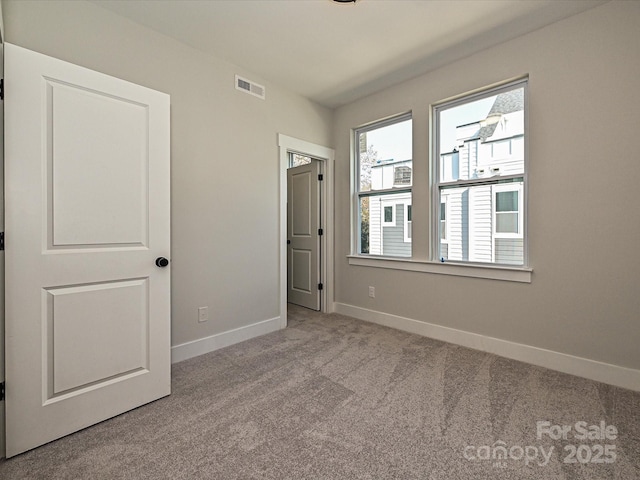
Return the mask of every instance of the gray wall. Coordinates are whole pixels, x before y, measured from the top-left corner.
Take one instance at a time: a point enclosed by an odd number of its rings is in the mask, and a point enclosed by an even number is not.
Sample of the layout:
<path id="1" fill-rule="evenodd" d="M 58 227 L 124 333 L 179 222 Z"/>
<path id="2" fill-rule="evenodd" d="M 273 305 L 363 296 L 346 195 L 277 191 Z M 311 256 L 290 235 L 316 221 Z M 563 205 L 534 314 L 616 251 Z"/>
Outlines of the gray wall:
<path id="1" fill-rule="evenodd" d="M 172 344 L 176 345 L 279 316 L 278 279 L 278 188 L 279 160 L 276 134 L 281 133 L 323 145 L 331 145 L 331 111 L 286 91 L 258 76 L 217 58 L 202 53 L 85 1 L 3 1 L 6 41 L 171 94 L 172 227 Z M 263 101 L 234 89 L 234 73 L 266 85 L 267 99 Z M 210 321 L 197 323 L 197 307 L 209 305 Z"/>
<path id="2" fill-rule="evenodd" d="M 640 2 L 615 2 L 609 3 L 482 52 L 338 109 L 335 116 L 336 180 L 336 301 L 343 303 L 627 367 L 640 369 L 640 253 L 640 212 L 638 200 L 640 169 L 636 147 L 640 117 L 640 61 Z M 429 104 L 524 74 L 529 74 L 529 204 L 530 262 L 534 270 L 532 284 L 525 284 L 348 265 L 350 233 L 349 145 L 350 129 L 395 114 L 413 110 L 414 141 L 413 146 L 414 185 L 412 206 L 414 258 L 428 260 L 429 176 Z M 376 287 L 376 298 L 368 298 L 368 285 Z"/>

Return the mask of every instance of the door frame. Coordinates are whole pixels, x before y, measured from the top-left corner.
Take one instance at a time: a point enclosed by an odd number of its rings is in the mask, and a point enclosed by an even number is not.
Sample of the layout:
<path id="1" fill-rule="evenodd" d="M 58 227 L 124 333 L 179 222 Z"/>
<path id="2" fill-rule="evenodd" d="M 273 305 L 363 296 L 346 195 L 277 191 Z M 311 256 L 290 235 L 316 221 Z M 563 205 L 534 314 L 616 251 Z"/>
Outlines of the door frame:
<path id="1" fill-rule="evenodd" d="M 4 251 L 0 251 L 0 383 L 5 383 L 5 334 L 4 289 L 5 284 L 4 259 L 5 256 Z M 4 102 L 0 102 L 0 231 L 4 232 L 4 127 Z M 5 458 L 5 445 L 6 441 L 5 436 L 5 400 L 0 401 L 0 458 Z M 3 18 L 2 6 L 0 3 L 0 78 L 4 78 L 4 50 L 5 32 Z"/>
<path id="2" fill-rule="evenodd" d="M 333 253 L 334 249 L 334 233 L 333 182 L 335 153 L 333 149 L 282 134 L 278 134 L 279 160 L 279 260 L 280 328 L 285 328 L 287 324 L 287 179 L 287 170 L 289 166 L 289 153 L 296 153 L 310 157 L 321 162 L 321 171 L 325 179 L 320 183 L 321 199 L 320 211 L 322 222 L 323 234 L 321 238 L 321 257 L 320 270 L 323 283 L 323 292 L 321 296 L 320 311 L 324 313 L 330 313 L 334 311 Z"/>

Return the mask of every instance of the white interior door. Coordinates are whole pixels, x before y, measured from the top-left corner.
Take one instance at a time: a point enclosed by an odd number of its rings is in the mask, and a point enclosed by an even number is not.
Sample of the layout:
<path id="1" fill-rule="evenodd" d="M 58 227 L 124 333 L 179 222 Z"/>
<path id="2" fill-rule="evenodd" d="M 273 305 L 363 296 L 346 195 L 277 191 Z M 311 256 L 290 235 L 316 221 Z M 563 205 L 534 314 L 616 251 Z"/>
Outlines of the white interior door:
<path id="1" fill-rule="evenodd" d="M 319 208 L 318 161 L 313 161 L 309 164 L 287 169 L 288 220 L 288 301 L 314 310 L 320 310 L 320 239 L 318 233 L 320 227 Z"/>
<path id="2" fill-rule="evenodd" d="M 151 401 L 170 393 L 170 269 L 155 265 L 157 257 L 169 257 L 170 242 L 169 153 L 169 99 L 167 95 L 9 44 L 5 48 L 6 334 L 6 452 L 9 457 Z"/>

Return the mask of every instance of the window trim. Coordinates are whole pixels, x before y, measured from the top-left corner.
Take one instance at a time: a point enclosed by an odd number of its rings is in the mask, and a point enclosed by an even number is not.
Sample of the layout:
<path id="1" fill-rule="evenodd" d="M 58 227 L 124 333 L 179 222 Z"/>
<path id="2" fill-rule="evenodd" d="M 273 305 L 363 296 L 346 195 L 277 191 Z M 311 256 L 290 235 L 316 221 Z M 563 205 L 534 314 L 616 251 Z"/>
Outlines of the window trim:
<path id="1" fill-rule="evenodd" d="M 528 75 L 519 78 L 495 85 L 431 105 L 432 124 L 430 129 L 433 135 L 433 143 L 431 154 L 430 170 L 432 175 L 431 187 L 430 256 L 430 262 L 436 262 L 440 257 L 440 196 L 442 186 L 449 187 L 504 183 L 521 180 L 523 184 L 519 202 L 522 201 L 522 213 L 521 217 L 523 245 L 523 265 L 507 266 L 503 264 L 454 260 L 447 260 L 449 264 L 480 266 L 490 268 L 515 268 L 531 272 L 528 251 L 528 154 L 529 133 L 528 118 Z M 449 182 L 440 182 L 439 172 L 440 164 L 440 131 L 439 112 L 512 90 L 517 88 L 524 88 L 524 172 L 519 174 L 489 177 L 481 179 L 461 180 Z M 492 259 L 495 242 L 492 237 Z M 492 216 L 494 215 L 492 206 Z"/>
<path id="2" fill-rule="evenodd" d="M 426 273 L 431 274 L 438 274 L 473 278 L 505 281 L 523 283 L 532 283 L 533 269 L 528 267 L 510 266 L 486 263 L 480 264 L 467 263 L 423 261 L 400 257 L 369 256 L 363 255 L 347 255 L 349 265 Z"/>

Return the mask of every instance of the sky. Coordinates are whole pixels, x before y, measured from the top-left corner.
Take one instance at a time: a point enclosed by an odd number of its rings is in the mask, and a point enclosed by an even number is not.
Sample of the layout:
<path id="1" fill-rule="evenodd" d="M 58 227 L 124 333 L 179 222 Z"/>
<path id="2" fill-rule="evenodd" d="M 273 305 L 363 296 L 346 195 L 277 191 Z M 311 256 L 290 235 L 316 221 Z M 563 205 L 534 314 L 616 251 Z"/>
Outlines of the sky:
<path id="1" fill-rule="evenodd" d="M 485 119 L 495 100 L 496 96 L 493 96 L 441 111 L 440 116 L 440 153 L 451 152 L 456 145 L 456 127 Z"/>
<path id="2" fill-rule="evenodd" d="M 411 119 L 367 132 L 367 141 L 368 145 L 378 152 L 377 156 L 378 160 L 403 160 L 412 159 L 412 122 Z"/>
<path id="3" fill-rule="evenodd" d="M 378 152 L 377 159 L 382 160 L 403 160 L 412 159 L 412 121 L 408 120 L 367 132 L 367 144 Z M 440 144 L 442 152 L 447 152 L 452 150 L 456 143 L 456 134 L 455 130 L 457 126 L 482 120 L 486 117 L 494 102 L 495 96 L 487 98 L 442 111 L 440 116 L 441 134 Z"/>

